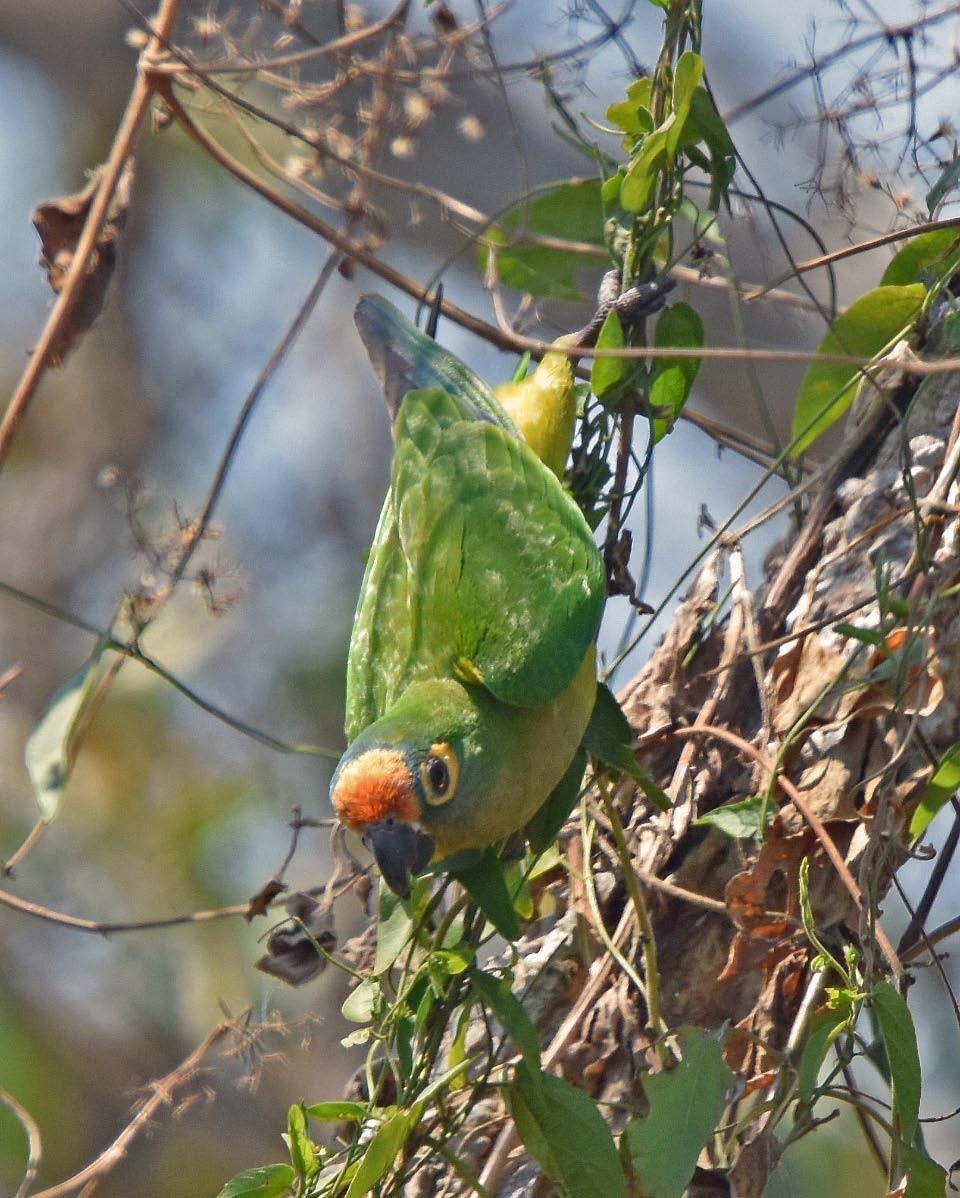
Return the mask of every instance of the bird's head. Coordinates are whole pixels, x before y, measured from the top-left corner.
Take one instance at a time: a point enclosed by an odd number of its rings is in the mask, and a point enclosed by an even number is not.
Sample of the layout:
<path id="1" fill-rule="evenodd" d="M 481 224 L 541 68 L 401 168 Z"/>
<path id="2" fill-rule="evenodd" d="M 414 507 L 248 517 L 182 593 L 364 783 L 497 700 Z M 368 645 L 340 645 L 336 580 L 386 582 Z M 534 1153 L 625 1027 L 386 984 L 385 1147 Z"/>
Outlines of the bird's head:
<path id="1" fill-rule="evenodd" d="M 331 783 L 331 801 L 340 820 L 361 837 L 374 856 L 383 877 L 393 891 L 405 898 L 409 893 L 409 876 L 423 870 L 435 854 L 436 842 L 429 830 L 431 810 L 452 801 L 457 790 L 461 760 L 456 746 L 441 740 L 422 744 L 408 738 L 392 742 L 365 736 L 350 748 L 341 761 Z"/>

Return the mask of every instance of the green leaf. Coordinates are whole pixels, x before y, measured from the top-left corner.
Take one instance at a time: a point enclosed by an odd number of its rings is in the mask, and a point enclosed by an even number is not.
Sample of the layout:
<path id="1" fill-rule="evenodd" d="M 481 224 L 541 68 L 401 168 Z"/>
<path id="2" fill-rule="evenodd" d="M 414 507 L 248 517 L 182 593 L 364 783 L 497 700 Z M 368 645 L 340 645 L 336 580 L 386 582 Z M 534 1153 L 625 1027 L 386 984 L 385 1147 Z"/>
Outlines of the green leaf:
<path id="1" fill-rule="evenodd" d="M 653 131 L 653 120 L 650 110 L 652 81 L 648 76 L 632 82 L 627 88 L 627 100 L 614 103 L 608 107 L 605 114 L 607 121 L 629 134 L 644 135 Z"/>
<path id="2" fill-rule="evenodd" d="M 369 1117 L 369 1109 L 359 1102 L 341 1101 L 331 1101 L 305 1106 L 306 1114 L 320 1122 L 361 1122 Z"/>
<path id="3" fill-rule="evenodd" d="M 612 692 L 604 684 L 599 684 L 594 708 L 583 738 L 583 747 L 601 764 L 621 773 L 625 773 L 636 781 L 652 805 L 663 811 L 669 810 L 672 805 L 669 799 L 638 763 L 631 747 L 633 735 L 632 730 Z"/>
<path id="4" fill-rule="evenodd" d="M 886 643 L 886 638 L 879 630 L 863 628 L 843 622 L 833 625 L 833 631 L 839 635 L 875 647 L 883 647 Z"/>
<path id="5" fill-rule="evenodd" d="M 960 183 L 960 156 L 956 156 L 952 162 L 948 164 L 937 181 L 927 194 L 926 199 L 929 213 L 932 215 L 939 204 L 950 191 Z"/>
<path id="6" fill-rule="evenodd" d="M 704 88 L 698 87 L 692 95 L 690 112 L 687 119 L 682 145 L 692 159 L 691 147 L 699 143 L 705 143 L 709 152 L 710 160 L 708 169 L 711 185 L 708 207 L 714 212 L 718 210 L 721 200 L 725 200 L 736 169 L 736 150 L 724 123 L 715 108 L 712 100 Z"/>
<path id="7" fill-rule="evenodd" d="M 674 158 L 682 139 L 690 110 L 693 95 L 703 76 L 704 64 L 701 56 L 691 51 L 685 51 L 678 60 L 674 71 L 673 94 L 672 102 L 674 122 L 669 131 L 667 141 L 667 153 L 670 158 Z"/>
<path id="8" fill-rule="evenodd" d="M 672 428 L 688 398 L 701 365 L 701 359 L 688 357 L 674 360 L 658 359 L 654 362 L 650 394 L 651 406 L 655 409 L 665 409 L 668 414 L 665 419 L 659 417 L 652 420 L 654 442 L 661 440 Z M 702 322 L 696 311 L 686 303 L 680 302 L 664 309 L 657 321 L 654 337 L 654 345 L 661 348 L 701 348 L 704 343 L 704 331 Z"/>
<path id="9" fill-rule="evenodd" d="M 669 131 L 675 121 L 672 113 L 658 129 L 646 136 L 627 169 L 620 188 L 620 203 L 626 212 L 639 213 L 648 208 L 653 197 L 658 178 L 663 170 L 667 155 Z"/>
<path id="10" fill-rule="evenodd" d="M 682 1056 L 680 1064 L 670 1072 L 644 1075 L 644 1086 L 650 1107 L 646 1118 L 633 1120 L 624 1131 L 621 1149 L 637 1182 L 637 1190 L 647 1198 L 680 1198 L 693 1175 L 699 1153 L 712 1136 L 722 1115 L 735 1077 L 724 1062 L 721 1041 L 701 1029 L 689 1028 L 680 1033 Z"/>
<path id="11" fill-rule="evenodd" d="M 697 825 L 705 825 L 714 826 L 731 838 L 744 839 L 763 836 L 776 810 L 776 806 L 763 796 L 754 796 L 741 801 L 733 802 L 711 810 L 693 822 Z"/>
<path id="12" fill-rule="evenodd" d="M 944 1198 L 947 1178 L 945 1170 L 923 1153 L 907 1145 L 902 1145 L 901 1150 L 901 1158 L 906 1170 L 907 1182 L 903 1198 Z"/>
<path id="13" fill-rule="evenodd" d="M 495 929 L 507 940 L 514 941 L 520 936 L 520 925 L 513 901 L 504 880 L 501 863 L 495 850 L 489 847 L 474 864 L 462 866 L 450 872 L 468 893 Z"/>
<path id="14" fill-rule="evenodd" d="M 381 999 L 381 992 L 379 982 L 373 978 L 364 978 L 347 997 L 342 1006 L 342 1014 L 348 1021 L 358 1023 L 367 1023 L 372 1019 Z"/>
<path id="15" fill-rule="evenodd" d="M 553 844 L 560 830 L 576 804 L 581 789 L 586 762 L 586 754 L 581 747 L 576 753 L 564 776 L 525 827 L 525 835 L 531 850 L 536 854 L 542 853 Z"/>
<path id="16" fill-rule="evenodd" d="M 283 1163 L 249 1169 L 235 1176 L 219 1193 L 217 1198 L 280 1198 L 290 1192 L 296 1176 L 294 1170 L 290 1165 Z"/>
<path id="17" fill-rule="evenodd" d="M 627 1198 L 626 1181 L 611 1134 L 597 1107 L 585 1093 L 558 1077 L 533 1071 L 522 1061 L 517 1067 L 508 1094 L 510 1109 L 519 1136 L 530 1153 L 556 1185 L 563 1198 Z"/>
<path id="18" fill-rule="evenodd" d="M 876 288 L 863 295 L 838 317 L 818 348 L 818 353 L 850 356 L 871 359 L 911 325 L 919 315 L 927 290 L 920 284 Z M 860 369 L 847 364 L 814 361 L 807 369 L 796 398 L 793 418 L 791 457 L 797 458 L 824 432 L 834 424 L 852 403 L 862 376 Z"/>
<path id="19" fill-rule="evenodd" d="M 428 956 L 427 963 L 429 969 L 446 978 L 460 975 L 467 970 L 472 963 L 474 955 L 473 951 L 468 945 L 464 944 L 450 949 L 433 950 Z"/>
<path id="20" fill-rule="evenodd" d="M 952 797 L 960 786 L 960 742 L 955 742 L 944 754 L 922 794 L 910 822 L 909 832 L 912 839 L 917 840 L 923 835 L 932 820 L 940 810 Z"/>
<path id="21" fill-rule="evenodd" d="M 592 392 L 599 398 L 612 387 L 621 381 L 626 368 L 626 360 L 618 357 L 596 357 L 592 360 L 590 383 Z M 606 316 L 597 339 L 596 348 L 618 350 L 623 348 L 625 344 L 621 322 L 615 310 L 611 309 Z"/>
<path id="22" fill-rule="evenodd" d="M 582 179 L 559 183 L 537 198 L 518 204 L 496 225 L 487 231 L 487 240 L 503 245 L 502 250 L 483 245 L 478 252 L 481 269 L 486 270 L 492 257 L 499 282 L 518 290 L 549 298 L 574 301 L 584 298 L 576 278 L 585 259 L 562 248 L 553 248 L 533 243 L 524 237 L 527 232 L 558 239 L 591 243 L 600 249 L 604 246 L 603 213 L 600 179 Z"/>
<path id="23" fill-rule="evenodd" d="M 894 1116 L 898 1121 L 901 1138 L 909 1145 L 917 1131 L 921 1091 L 921 1069 L 915 1027 L 907 1004 L 890 982 L 879 981 L 870 993 L 870 1002 L 878 1022 L 889 1065 L 892 1082 L 892 1103 Z"/>
<path id="24" fill-rule="evenodd" d="M 960 256 L 960 229 L 955 227 L 934 230 L 912 237 L 889 263 L 881 279 L 881 286 L 904 285 L 925 281 L 921 276 L 936 277 L 952 273 Z"/>
<path id="25" fill-rule="evenodd" d="M 290 1107 L 288 1114 L 288 1146 L 290 1150 L 291 1160 L 298 1176 L 304 1179 L 309 1179 L 319 1171 L 320 1165 L 316 1147 L 308 1134 L 306 1110 L 302 1102 Z"/>
<path id="26" fill-rule="evenodd" d="M 383 1177 L 393 1164 L 409 1133 L 411 1122 L 409 1112 L 401 1111 L 394 1114 L 383 1123 L 366 1145 L 366 1149 L 346 1192 L 345 1198 L 359 1198 L 368 1193 Z"/>
<path id="27" fill-rule="evenodd" d="M 536 1073 L 540 1071 L 540 1046 L 538 1034 L 528 1013 L 513 994 L 507 978 L 497 978 L 488 973 L 476 970 L 472 978 L 473 986 L 483 1002 L 498 1018 L 519 1049 L 529 1070 Z"/>
<path id="28" fill-rule="evenodd" d="M 854 1003 L 852 999 L 842 1005 L 841 1016 L 832 1012 L 816 1025 L 806 1038 L 797 1073 L 797 1089 L 799 1097 L 808 1104 L 812 1101 L 817 1085 L 819 1074 L 829 1049 L 840 1034 L 850 1026 Z"/>
<path id="29" fill-rule="evenodd" d="M 77 727 L 91 699 L 100 676 L 100 663 L 104 647 L 102 643 L 90 658 L 54 695 L 27 741 L 25 748 L 25 763 L 44 823 L 52 821 L 58 814 L 71 771 L 71 742 Z"/>
<path id="30" fill-rule="evenodd" d="M 377 942 L 373 972 L 378 975 L 383 973 L 395 965 L 402 951 L 408 942 L 413 930 L 413 921 L 402 900 L 391 891 L 384 883 L 380 887 L 378 913 Z M 413 882 L 416 891 L 417 882 Z"/>

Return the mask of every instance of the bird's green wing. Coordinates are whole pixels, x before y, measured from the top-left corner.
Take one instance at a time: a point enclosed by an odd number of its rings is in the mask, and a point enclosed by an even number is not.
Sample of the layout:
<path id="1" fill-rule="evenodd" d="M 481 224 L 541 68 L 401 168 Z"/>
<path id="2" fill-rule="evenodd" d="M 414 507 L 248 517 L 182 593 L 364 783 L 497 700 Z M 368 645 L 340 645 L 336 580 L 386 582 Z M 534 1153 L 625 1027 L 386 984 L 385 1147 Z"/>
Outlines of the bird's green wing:
<path id="1" fill-rule="evenodd" d="M 451 422 L 477 423 L 468 403 L 439 391 L 426 393 L 442 398 L 419 426 L 419 445 L 398 428 L 390 487 L 385 499 L 361 587 L 348 656 L 346 696 L 346 733 L 351 741 L 366 727 L 385 713 L 414 676 L 432 666 L 447 671 L 458 644 L 450 621 L 440 621 L 428 636 L 423 613 L 447 607 L 451 612 L 456 610 L 456 596 L 449 583 L 460 559 L 447 551 L 451 538 L 459 546 L 457 531 L 458 513 L 451 509 L 452 494 L 440 494 L 430 477 L 430 461 L 437 451 L 437 439 Z M 430 518 L 411 523 L 410 512 L 425 508 Z"/>
<path id="2" fill-rule="evenodd" d="M 467 400 L 437 390 L 410 392 L 400 406 L 395 429 L 396 444 L 391 483 L 365 577 L 350 650 L 347 725 L 350 739 L 384 713 L 413 678 L 454 673 L 481 682 L 500 700 L 516 706 L 537 706 L 548 702 L 569 686 L 596 634 L 605 593 L 603 565 L 583 516 L 553 475 L 527 446 L 493 423 L 477 420 Z"/>

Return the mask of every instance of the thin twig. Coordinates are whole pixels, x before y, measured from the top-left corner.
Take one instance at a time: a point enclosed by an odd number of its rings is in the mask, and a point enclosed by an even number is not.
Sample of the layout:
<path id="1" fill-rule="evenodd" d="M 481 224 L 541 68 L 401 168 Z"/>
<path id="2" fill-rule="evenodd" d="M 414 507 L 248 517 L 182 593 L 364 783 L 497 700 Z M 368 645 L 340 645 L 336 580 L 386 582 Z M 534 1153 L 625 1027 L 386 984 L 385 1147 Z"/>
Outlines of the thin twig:
<path id="1" fill-rule="evenodd" d="M 108 936 L 115 933 L 133 932 L 205 922 L 245 915 L 249 910 L 249 903 L 234 905 L 222 908 L 195 912 L 186 915 L 152 920 L 131 922 L 101 922 L 68 915 L 26 900 L 0 889 L 0 904 L 23 914 L 74 930 Z"/>
<path id="2" fill-rule="evenodd" d="M 64 1181 L 35 1194 L 30 1198 L 61 1198 L 106 1175 L 124 1158 L 133 1140 L 150 1125 L 156 1113 L 165 1105 L 171 1105 L 176 1092 L 195 1077 L 202 1061 L 211 1048 L 234 1028 L 234 1020 L 219 1023 L 204 1039 L 176 1068 L 150 1085 L 150 1094 L 114 1141 L 86 1167 Z"/>
<path id="3" fill-rule="evenodd" d="M 27 1160 L 23 1175 L 13 1198 L 24 1198 L 37 1175 L 42 1157 L 42 1140 L 39 1128 L 35 1120 L 28 1110 L 19 1103 L 8 1090 L 0 1085 L 0 1103 L 6 1106 L 20 1123 L 27 1140 Z"/>

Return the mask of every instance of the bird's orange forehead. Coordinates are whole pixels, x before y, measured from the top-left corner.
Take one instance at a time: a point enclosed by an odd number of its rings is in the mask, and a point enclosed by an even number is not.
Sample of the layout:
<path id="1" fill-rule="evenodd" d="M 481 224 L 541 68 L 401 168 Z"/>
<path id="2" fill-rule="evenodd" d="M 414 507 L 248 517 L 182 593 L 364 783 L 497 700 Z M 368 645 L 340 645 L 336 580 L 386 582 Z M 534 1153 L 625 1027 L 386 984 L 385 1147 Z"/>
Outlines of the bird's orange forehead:
<path id="1" fill-rule="evenodd" d="M 384 748 L 373 748 L 342 766 L 332 796 L 333 805 L 340 819 L 349 827 L 355 830 L 360 826 L 378 822 L 391 816 L 410 822 L 416 821 L 420 814 L 419 802 L 414 791 L 414 780 L 402 754 L 395 750 Z"/>

